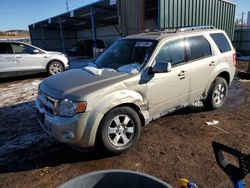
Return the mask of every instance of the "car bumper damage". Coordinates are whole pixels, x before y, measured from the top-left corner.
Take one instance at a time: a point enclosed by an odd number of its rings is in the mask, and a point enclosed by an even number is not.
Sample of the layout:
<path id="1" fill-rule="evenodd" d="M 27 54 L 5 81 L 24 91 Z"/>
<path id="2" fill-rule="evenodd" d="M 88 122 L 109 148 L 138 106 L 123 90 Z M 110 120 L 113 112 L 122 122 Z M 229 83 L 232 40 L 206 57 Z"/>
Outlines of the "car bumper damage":
<path id="1" fill-rule="evenodd" d="M 37 119 L 42 128 L 51 136 L 60 142 L 65 143 L 87 148 L 87 147 L 91 147 L 95 145 L 96 131 L 97 133 L 98 126 L 104 114 L 95 111 L 91 111 L 74 115 L 73 117 L 65 117 L 55 116 L 47 112 L 42 106 L 41 102 L 38 98 L 35 103 L 36 115 Z"/>

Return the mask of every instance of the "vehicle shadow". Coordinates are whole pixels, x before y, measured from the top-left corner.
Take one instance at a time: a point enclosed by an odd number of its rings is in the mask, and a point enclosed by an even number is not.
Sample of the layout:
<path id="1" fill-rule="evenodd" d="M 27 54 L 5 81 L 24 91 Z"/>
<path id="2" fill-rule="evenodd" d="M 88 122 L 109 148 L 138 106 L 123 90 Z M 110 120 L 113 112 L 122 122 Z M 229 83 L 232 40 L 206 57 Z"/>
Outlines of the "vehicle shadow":
<path id="1" fill-rule="evenodd" d="M 45 73 L 37 73 L 39 74 L 35 74 L 22 76 L 9 77 L 5 78 L 0 78 L 0 83 L 6 83 L 16 81 L 21 81 L 29 79 L 44 78 L 48 77 L 49 76 Z"/>
<path id="2" fill-rule="evenodd" d="M 171 114 L 169 114 L 170 116 L 181 115 L 189 114 L 200 113 L 210 111 L 209 109 L 205 107 L 201 101 L 198 101 L 182 109 L 178 110 Z"/>
<path id="3" fill-rule="evenodd" d="M 30 101 L 10 106 L 5 106 L 0 108 L 0 173 L 17 172 L 37 169 L 47 167 L 57 166 L 61 164 L 70 163 L 85 162 L 108 158 L 113 156 L 99 149 L 98 151 L 94 150 L 88 151 L 81 153 L 72 149 L 68 146 L 57 142 L 46 133 L 39 125 L 35 116 L 35 109 L 34 105 L 35 101 Z M 197 113 L 205 110 L 205 108 L 201 106 L 191 106 L 184 109 L 177 111 L 169 116 L 181 115 L 186 114 Z"/>
<path id="4" fill-rule="evenodd" d="M 84 162 L 90 161 L 111 157 L 111 155 L 104 152 L 87 151 L 89 153 L 81 153 L 72 149 L 67 145 L 58 143 L 52 138 L 46 134 L 38 124 L 35 117 L 34 108 L 34 101 L 27 102 L 11 106 L 5 106 L 0 108 L 0 173 L 17 172 L 24 171 L 46 167 L 57 166 L 61 164 L 67 163 L 71 163 Z"/>

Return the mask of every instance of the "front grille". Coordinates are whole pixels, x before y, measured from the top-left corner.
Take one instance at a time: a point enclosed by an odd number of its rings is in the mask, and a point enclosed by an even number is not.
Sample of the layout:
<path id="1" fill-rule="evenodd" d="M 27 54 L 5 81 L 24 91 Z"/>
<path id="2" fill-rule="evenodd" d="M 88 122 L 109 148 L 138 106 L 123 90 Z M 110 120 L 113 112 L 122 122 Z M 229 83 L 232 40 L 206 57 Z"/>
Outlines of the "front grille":
<path id="1" fill-rule="evenodd" d="M 56 109 L 58 102 L 59 101 L 51 97 L 40 91 L 39 92 L 38 97 L 40 108 L 44 109 L 45 111 L 46 112 L 51 115 L 56 115 Z"/>

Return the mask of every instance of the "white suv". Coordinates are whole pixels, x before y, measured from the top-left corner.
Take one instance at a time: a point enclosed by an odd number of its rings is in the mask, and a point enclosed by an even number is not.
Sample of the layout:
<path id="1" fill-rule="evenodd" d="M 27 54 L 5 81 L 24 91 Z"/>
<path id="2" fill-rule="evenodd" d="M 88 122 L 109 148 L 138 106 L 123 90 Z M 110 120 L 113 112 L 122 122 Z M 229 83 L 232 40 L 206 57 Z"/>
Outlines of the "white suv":
<path id="1" fill-rule="evenodd" d="M 57 74 L 65 70 L 68 66 L 68 61 L 67 57 L 63 54 L 59 52 L 51 52 L 43 50 L 34 46 L 30 45 L 20 42 L 0 41 L 0 78 L 12 76 L 16 76 L 42 72 L 48 72 L 50 76 Z"/>

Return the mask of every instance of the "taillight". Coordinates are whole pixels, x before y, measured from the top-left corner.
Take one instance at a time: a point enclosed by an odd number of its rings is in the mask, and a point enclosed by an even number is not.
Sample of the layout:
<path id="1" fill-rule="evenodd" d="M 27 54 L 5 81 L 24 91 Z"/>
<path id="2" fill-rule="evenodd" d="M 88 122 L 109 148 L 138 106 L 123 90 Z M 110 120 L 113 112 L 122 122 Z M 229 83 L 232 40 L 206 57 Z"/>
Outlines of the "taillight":
<path id="1" fill-rule="evenodd" d="M 233 54 L 233 66 L 236 66 L 236 54 Z"/>

